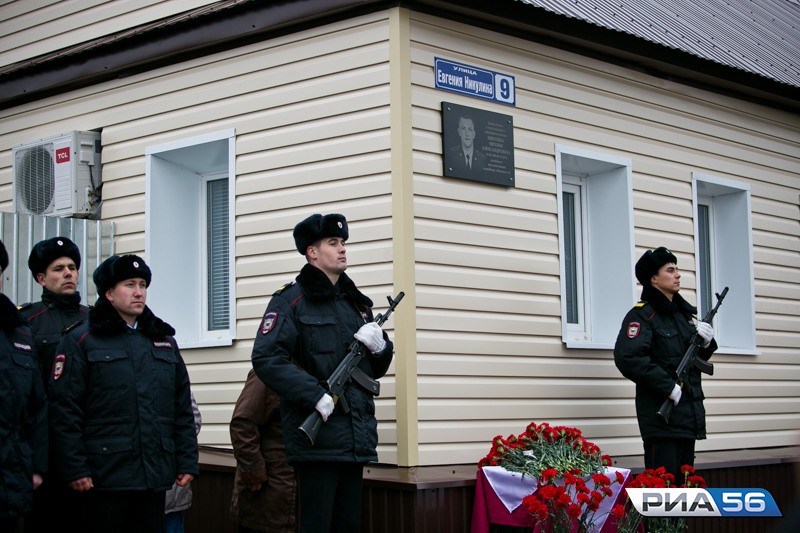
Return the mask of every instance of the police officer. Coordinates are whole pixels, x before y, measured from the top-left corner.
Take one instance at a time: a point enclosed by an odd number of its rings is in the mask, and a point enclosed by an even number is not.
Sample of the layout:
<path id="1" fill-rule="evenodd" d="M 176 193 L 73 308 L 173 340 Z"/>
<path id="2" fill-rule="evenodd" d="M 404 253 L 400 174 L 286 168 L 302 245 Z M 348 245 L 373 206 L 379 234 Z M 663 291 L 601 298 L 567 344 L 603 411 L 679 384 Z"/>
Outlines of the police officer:
<path id="1" fill-rule="evenodd" d="M 701 359 L 708 360 L 717 347 L 713 329 L 709 323 L 696 321 L 697 309 L 680 296 L 680 276 L 675 255 L 664 246 L 644 253 L 635 266 L 636 277 L 643 287 L 640 301 L 625 316 L 614 348 L 615 364 L 624 376 L 636 384 L 636 412 L 644 449 L 644 460 L 646 469 L 654 469 L 662 466 L 675 477 L 676 487 L 684 482 L 679 467 L 694 464 L 695 440 L 706 438 L 705 414 L 700 371 L 692 367 L 682 389 L 676 382 L 676 371 L 690 344 L 690 340 L 695 332 L 702 338 Z M 656 412 L 668 397 L 675 405 L 669 424 Z"/>
<path id="2" fill-rule="evenodd" d="M 0 393 L 2 397 L 0 401 L 0 531 L 16 532 L 18 519 L 32 508 L 34 490 L 41 484 L 47 468 L 47 404 L 43 385 L 40 376 L 29 324 L 5 294 L 0 294 Z M 5 246 L 0 240 L 0 273 L 8 267 L 9 259 Z M 0 275 L 0 289 L 2 289 L 2 275 Z"/>
<path id="3" fill-rule="evenodd" d="M 59 344 L 49 385 L 50 408 L 53 442 L 59 470 L 71 489 L 87 493 L 87 530 L 91 533 L 107 532 L 152 533 L 163 531 L 165 492 L 174 482 L 185 487 L 198 473 L 198 453 L 188 373 L 173 335 L 175 330 L 156 316 L 146 305 L 147 288 L 151 281 L 151 270 L 137 255 L 110 256 L 92 274 L 98 293 L 97 304 L 90 310 L 88 321 L 69 332 Z"/>
<path id="4" fill-rule="evenodd" d="M 28 265 L 33 278 L 43 287 L 41 301 L 22 305 L 20 309 L 31 325 L 44 385 L 47 384 L 58 344 L 63 334 L 86 320 L 88 315 L 88 307 L 81 304 L 81 296 L 78 290 L 78 279 L 81 257 L 78 247 L 68 238 L 59 236 L 37 242 L 33 247 L 28 259 Z M 34 494 L 34 509 L 24 520 L 26 533 L 47 533 L 58 529 L 83 530 L 83 498 L 57 482 L 57 473 L 52 470 L 39 489 Z"/>
<path id="5" fill-rule="evenodd" d="M 81 296 L 77 286 L 81 257 L 78 247 L 66 237 L 55 237 L 38 242 L 32 249 L 27 263 L 34 279 L 43 287 L 41 301 L 23 305 L 20 309 L 31 325 L 45 384 L 48 379 L 57 347 L 65 330 L 71 329 L 87 319 L 88 307 L 81 304 Z"/>
<path id="6" fill-rule="evenodd" d="M 373 395 L 355 382 L 345 392 L 350 411 L 346 413 L 338 406 L 320 383 L 328 378 L 347 354 L 355 336 L 370 354 L 358 366 L 367 376 L 376 379 L 384 375 L 392 360 L 393 344 L 373 319 L 371 300 L 360 292 L 345 272 L 347 265 L 345 243 L 349 235 L 346 218 L 340 214 L 313 214 L 296 225 L 293 234 L 297 250 L 308 261 L 293 282 L 274 293 L 268 305 L 254 343 L 252 361 L 256 373 L 263 382 L 281 396 L 281 414 L 289 463 L 294 467 L 298 486 L 298 531 L 318 533 L 332 531 L 356 532 L 360 530 L 363 469 L 365 463 L 377 460 L 377 424 Z M 297 428 L 315 408 L 325 421 L 313 446 Z"/>

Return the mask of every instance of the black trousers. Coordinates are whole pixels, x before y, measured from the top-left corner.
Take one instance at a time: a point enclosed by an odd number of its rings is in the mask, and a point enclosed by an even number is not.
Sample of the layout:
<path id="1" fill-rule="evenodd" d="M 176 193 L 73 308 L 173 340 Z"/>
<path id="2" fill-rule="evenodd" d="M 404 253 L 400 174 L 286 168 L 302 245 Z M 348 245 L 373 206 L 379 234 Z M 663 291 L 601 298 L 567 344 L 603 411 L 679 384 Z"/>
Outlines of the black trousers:
<path id="1" fill-rule="evenodd" d="M 99 491 L 93 489 L 87 493 L 87 533 L 164 533 L 164 517 L 165 491 Z"/>
<path id="2" fill-rule="evenodd" d="M 85 531 L 85 502 L 87 498 L 87 493 L 74 491 L 65 485 L 46 478 L 42 484 L 33 492 L 33 510 L 24 517 L 24 533 L 50 533 L 58 531 L 73 531 L 80 532 Z"/>
<path id="3" fill-rule="evenodd" d="M 673 487 L 678 487 L 684 484 L 685 478 L 681 471 L 683 465 L 694 466 L 695 440 L 680 438 L 654 438 L 643 440 L 645 469 L 654 469 L 663 466 L 667 473 L 671 473 L 675 479 Z"/>
<path id="4" fill-rule="evenodd" d="M 341 462 L 303 462 L 294 465 L 298 493 L 297 502 L 297 529 L 299 533 L 357 533 L 361 526 L 363 463 Z"/>
<path id="5" fill-rule="evenodd" d="M 7 532 L 11 533 L 15 533 L 18 531 L 18 527 L 19 521 L 18 517 L 12 517 L 4 518 L 0 517 L 0 531 L 4 533 Z"/>

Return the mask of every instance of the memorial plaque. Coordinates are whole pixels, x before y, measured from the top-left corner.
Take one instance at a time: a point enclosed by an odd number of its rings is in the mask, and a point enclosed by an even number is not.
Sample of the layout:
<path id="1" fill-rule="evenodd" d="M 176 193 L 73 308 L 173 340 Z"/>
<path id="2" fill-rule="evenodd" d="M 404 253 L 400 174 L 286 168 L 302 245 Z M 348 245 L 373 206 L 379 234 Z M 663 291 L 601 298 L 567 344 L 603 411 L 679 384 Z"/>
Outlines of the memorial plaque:
<path id="1" fill-rule="evenodd" d="M 515 187 L 514 164 L 513 123 L 512 116 L 459 105 L 442 101 L 443 176 L 465 179 L 511 187 Z"/>

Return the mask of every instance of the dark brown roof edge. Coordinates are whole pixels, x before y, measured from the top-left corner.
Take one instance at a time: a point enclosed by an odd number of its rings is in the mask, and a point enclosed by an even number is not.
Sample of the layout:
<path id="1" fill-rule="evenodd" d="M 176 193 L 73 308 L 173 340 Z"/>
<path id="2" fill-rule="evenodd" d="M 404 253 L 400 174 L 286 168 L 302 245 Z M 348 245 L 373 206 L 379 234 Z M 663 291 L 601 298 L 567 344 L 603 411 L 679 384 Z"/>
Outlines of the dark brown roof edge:
<path id="1" fill-rule="evenodd" d="M 520 37 L 647 73 L 651 75 L 795 113 L 800 113 L 800 101 L 797 97 L 798 89 L 768 78 L 727 66 L 633 36 L 512 0 L 496 0 L 489 2 L 474 0 L 383 1 L 367 0 L 320 0 L 275 3 L 249 0 L 225 0 L 208 6 L 5 68 L 0 71 L 0 110 L 79 88 L 169 65 L 262 40 L 393 6 L 400 6 Z"/>

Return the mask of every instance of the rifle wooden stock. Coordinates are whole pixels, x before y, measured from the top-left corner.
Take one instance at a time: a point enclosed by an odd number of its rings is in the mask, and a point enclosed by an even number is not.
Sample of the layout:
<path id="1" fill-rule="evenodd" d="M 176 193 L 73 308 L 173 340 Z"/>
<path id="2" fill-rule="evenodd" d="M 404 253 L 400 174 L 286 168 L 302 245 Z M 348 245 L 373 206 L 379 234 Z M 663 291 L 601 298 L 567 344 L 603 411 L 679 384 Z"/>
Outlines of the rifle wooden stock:
<path id="1" fill-rule="evenodd" d="M 709 375 L 713 375 L 713 364 L 707 361 L 702 360 L 697 357 L 702 339 L 695 331 L 690 341 L 690 345 L 682 359 L 676 371 L 677 384 L 682 388 L 687 377 L 690 367 L 694 366 L 699 370 Z M 668 425 L 675 405 L 671 399 L 666 398 L 657 412 L 664 420 Z M 725 287 L 722 293 L 716 293 L 717 301 L 714 307 L 710 309 L 702 321 L 711 323 L 729 289 Z"/>
<path id="2" fill-rule="evenodd" d="M 335 405 L 341 398 L 343 410 L 349 411 L 344 395 L 346 388 L 353 379 L 354 373 L 359 372 L 358 365 L 364 356 L 363 349 L 364 345 L 355 339 L 350 346 L 348 354 L 337 367 L 325 383 L 325 387 L 332 397 Z M 313 410 L 297 429 L 304 434 L 313 447 L 323 423 L 322 417 L 318 411 Z M 386 312 L 377 316 L 375 321 L 380 327 L 387 320 L 404 296 L 404 292 L 400 291 L 395 299 L 388 295 L 389 306 Z M 375 395 L 379 392 L 379 383 L 373 380 L 366 389 Z M 365 375 L 356 380 L 360 383 L 364 379 L 372 379 Z"/>

